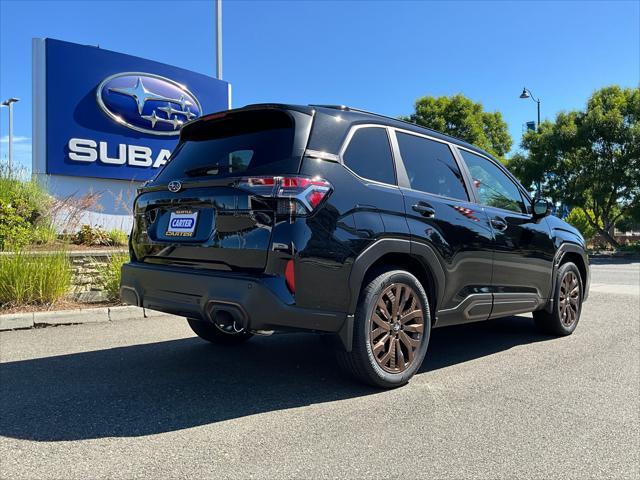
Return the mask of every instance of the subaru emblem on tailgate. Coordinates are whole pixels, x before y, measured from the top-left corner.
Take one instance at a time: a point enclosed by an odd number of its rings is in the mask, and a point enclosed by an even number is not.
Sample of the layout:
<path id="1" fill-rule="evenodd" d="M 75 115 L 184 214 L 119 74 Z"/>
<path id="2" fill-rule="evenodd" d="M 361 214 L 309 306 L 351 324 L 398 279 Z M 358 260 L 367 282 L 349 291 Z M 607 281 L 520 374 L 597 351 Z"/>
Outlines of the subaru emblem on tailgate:
<path id="1" fill-rule="evenodd" d="M 173 193 L 177 192 L 181 190 L 182 186 L 180 181 L 175 180 L 168 183 L 168 190 Z"/>

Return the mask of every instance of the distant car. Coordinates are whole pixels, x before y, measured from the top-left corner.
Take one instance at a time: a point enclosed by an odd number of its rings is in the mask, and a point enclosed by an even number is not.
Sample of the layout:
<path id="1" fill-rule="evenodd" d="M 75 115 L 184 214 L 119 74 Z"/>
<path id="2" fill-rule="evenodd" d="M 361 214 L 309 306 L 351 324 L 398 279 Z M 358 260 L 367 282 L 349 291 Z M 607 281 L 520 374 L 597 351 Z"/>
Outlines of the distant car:
<path id="1" fill-rule="evenodd" d="M 135 202 L 134 225 L 130 241 L 131 261 L 123 266 L 121 295 L 123 302 L 184 316 L 195 333 L 209 342 L 238 345 L 254 335 L 277 331 L 306 331 L 333 335 L 339 362 L 359 380 L 382 388 L 405 384 L 422 365 L 432 328 L 532 312 L 536 325 L 554 335 L 569 335 L 576 329 L 591 277 L 583 238 L 576 229 L 550 214 L 546 200 L 532 200 L 515 178 L 489 154 L 462 141 L 409 123 L 345 107 L 264 104 L 208 115 L 185 125 L 171 159 L 154 180 L 141 188 Z"/>

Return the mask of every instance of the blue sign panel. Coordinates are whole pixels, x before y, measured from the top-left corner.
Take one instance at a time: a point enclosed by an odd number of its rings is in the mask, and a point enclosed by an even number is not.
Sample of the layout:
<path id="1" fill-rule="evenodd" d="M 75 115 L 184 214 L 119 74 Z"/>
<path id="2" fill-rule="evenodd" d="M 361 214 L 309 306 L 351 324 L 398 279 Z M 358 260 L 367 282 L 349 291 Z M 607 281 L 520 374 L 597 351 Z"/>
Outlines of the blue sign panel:
<path id="1" fill-rule="evenodd" d="M 48 39 L 45 44 L 46 54 L 46 173 L 51 174 L 142 181 L 153 177 L 164 164 L 177 142 L 181 125 L 204 114 L 228 109 L 229 102 L 229 83 L 194 72 L 145 59 L 88 46 Z"/>

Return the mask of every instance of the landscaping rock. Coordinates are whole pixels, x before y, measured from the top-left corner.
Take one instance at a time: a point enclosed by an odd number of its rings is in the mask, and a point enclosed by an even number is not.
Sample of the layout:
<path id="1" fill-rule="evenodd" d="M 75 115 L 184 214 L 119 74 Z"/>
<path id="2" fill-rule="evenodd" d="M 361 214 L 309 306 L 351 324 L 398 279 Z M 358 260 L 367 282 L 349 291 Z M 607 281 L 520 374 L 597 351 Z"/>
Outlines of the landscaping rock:
<path id="1" fill-rule="evenodd" d="M 104 291 L 91 289 L 90 291 L 78 292 L 72 295 L 73 300 L 80 303 L 97 303 L 102 302 L 108 300 L 107 295 Z"/>

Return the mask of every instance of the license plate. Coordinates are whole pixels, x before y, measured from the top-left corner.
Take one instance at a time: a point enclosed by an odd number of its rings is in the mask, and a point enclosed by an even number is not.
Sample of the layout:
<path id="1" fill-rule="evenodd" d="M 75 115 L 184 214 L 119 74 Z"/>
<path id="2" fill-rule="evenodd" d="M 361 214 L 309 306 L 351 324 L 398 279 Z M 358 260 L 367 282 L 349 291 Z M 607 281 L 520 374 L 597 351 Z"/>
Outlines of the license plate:
<path id="1" fill-rule="evenodd" d="M 190 237 L 194 235 L 197 221 L 198 213 L 197 211 L 187 210 L 178 210 L 171 213 L 166 233 L 167 236 L 182 237 Z"/>

